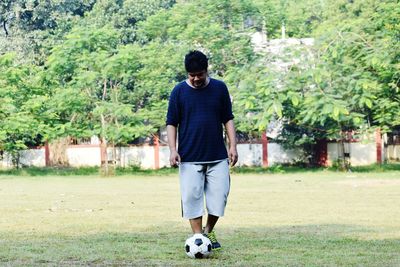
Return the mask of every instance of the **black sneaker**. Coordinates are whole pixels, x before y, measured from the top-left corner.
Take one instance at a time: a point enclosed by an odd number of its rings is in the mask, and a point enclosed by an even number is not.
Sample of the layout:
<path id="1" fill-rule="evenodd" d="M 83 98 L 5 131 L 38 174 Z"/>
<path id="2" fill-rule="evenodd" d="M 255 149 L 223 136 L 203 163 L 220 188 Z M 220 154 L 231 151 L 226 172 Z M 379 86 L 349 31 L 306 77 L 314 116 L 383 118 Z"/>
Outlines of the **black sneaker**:
<path id="1" fill-rule="evenodd" d="M 217 240 L 216 235 L 214 230 L 209 233 L 205 235 L 210 239 L 210 240 L 212 244 L 212 250 L 216 250 L 216 251 L 221 249 L 222 248 L 220 243 Z"/>

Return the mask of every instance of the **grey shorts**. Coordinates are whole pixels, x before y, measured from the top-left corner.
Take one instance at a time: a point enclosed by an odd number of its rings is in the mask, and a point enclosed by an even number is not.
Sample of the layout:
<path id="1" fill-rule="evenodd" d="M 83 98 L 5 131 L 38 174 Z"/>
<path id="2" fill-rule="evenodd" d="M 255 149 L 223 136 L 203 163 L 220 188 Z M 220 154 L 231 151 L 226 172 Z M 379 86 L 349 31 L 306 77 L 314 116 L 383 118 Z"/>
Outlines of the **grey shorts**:
<path id="1" fill-rule="evenodd" d="M 204 196 L 208 214 L 220 217 L 223 216 L 226 205 L 230 187 L 229 163 L 227 159 L 221 161 L 210 163 L 200 163 L 182 162 L 179 167 L 180 185 L 182 208 L 182 216 L 187 219 L 192 219 L 205 215 L 204 204 Z"/>

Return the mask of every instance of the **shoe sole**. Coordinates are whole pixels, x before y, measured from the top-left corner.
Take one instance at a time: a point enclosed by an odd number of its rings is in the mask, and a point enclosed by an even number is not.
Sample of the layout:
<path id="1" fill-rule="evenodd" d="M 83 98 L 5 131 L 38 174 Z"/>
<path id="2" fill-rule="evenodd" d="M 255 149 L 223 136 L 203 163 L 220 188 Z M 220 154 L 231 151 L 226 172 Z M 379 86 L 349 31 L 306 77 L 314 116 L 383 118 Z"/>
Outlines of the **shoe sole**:
<path id="1" fill-rule="evenodd" d="M 222 249 L 222 248 L 220 245 L 219 247 L 213 248 L 211 249 L 214 251 L 218 251 Z"/>

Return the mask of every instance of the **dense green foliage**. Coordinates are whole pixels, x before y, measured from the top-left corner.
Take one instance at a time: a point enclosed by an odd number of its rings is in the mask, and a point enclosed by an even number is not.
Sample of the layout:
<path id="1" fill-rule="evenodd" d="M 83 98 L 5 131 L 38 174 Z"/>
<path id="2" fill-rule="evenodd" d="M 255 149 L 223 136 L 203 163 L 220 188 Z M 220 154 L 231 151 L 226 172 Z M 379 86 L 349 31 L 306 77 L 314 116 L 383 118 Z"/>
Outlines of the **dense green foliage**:
<path id="1" fill-rule="evenodd" d="M 288 72 L 280 72 L 270 66 L 278 59 L 264 60 L 248 68 L 250 71 L 242 71 L 236 82 L 239 89 L 237 111 L 241 116 L 243 124 L 238 127 L 245 131 L 264 131 L 271 121 L 280 120 L 284 123 L 282 134 L 278 139 L 291 146 L 300 146 L 305 148 L 320 139 L 332 138 L 343 139 L 345 131 L 353 131 L 356 137 L 362 135 L 375 128 L 381 128 L 384 132 L 399 126 L 400 100 L 399 96 L 400 76 L 400 51 L 399 40 L 400 6 L 397 1 L 323 1 L 326 5 L 320 17 L 321 23 L 315 26 L 311 32 L 316 43 L 311 49 L 299 46 L 285 50 L 279 59 L 287 62 L 287 58 L 300 58 L 299 62 L 292 63 Z"/>
<path id="2" fill-rule="evenodd" d="M 18 166 L 19 156 L 18 150 L 26 149 L 28 144 L 35 144 L 35 142 L 41 142 L 41 140 L 37 140 L 43 133 L 45 127 L 45 123 L 41 116 L 42 105 L 45 101 L 45 97 L 41 88 L 34 85 L 37 73 L 37 69 L 33 66 L 15 64 L 15 58 L 13 54 L 7 54 L 0 57 L 0 151 L 6 151 L 10 153 L 14 164 Z"/>
<path id="3" fill-rule="evenodd" d="M 376 1 L 372 0 L 361 1 L 305 0 L 298 1 L 278 0 L 187 1 L 159 0 L 133 0 L 37 1 L 3 1 L 0 5 L 0 47 L 1 51 L 0 66 L 0 150 L 13 153 L 17 161 L 19 151 L 27 146 L 68 136 L 79 138 L 95 135 L 112 144 L 125 144 L 136 138 L 148 136 L 159 131 L 163 127 L 169 93 L 175 83 L 185 78 L 182 59 L 189 49 L 201 49 L 210 57 L 210 73 L 227 81 L 233 96 L 237 128 L 243 132 L 257 136 L 273 122 L 282 122 L 282 134 L 276 139 L 293 146 L 309 147 L 319 139 L 340 138 L 343 131 L 352 131 L 361 135 L 377 126 L 385 131 L 400 125 L 399 91 L 400 69 L 400 6 L 397 0 Z M 269 39 L 280 38 L 282 24 L 286 29 L 287 37 L 315 37 L 315 44 L 310 47 L 302 46 L 290 47 L 277 56 L 266 53 L 258 54 L 253 51 L 249 35 L 256 31 L 264 31 Z M 276 61 L 291 63 L 287 72 L 274 67 Z"/>

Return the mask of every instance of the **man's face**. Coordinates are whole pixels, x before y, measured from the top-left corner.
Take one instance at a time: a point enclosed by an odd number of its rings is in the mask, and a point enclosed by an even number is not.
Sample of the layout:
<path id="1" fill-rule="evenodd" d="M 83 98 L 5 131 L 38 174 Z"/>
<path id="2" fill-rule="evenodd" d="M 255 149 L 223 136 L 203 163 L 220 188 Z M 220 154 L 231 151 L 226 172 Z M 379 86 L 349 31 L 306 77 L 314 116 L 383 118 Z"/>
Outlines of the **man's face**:
<path id="1" fill-rule="evenodd" d="M 196 88 L 201 88 L 205 86 L 207 78 L 207 72 L 205 69 L 204 71 L 196 72 L 189 72 L 188 75 L 189 80 L 190 84 L 194 86 Z"/>

